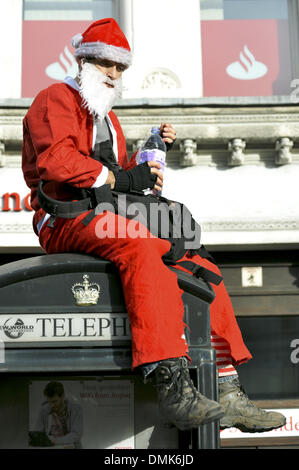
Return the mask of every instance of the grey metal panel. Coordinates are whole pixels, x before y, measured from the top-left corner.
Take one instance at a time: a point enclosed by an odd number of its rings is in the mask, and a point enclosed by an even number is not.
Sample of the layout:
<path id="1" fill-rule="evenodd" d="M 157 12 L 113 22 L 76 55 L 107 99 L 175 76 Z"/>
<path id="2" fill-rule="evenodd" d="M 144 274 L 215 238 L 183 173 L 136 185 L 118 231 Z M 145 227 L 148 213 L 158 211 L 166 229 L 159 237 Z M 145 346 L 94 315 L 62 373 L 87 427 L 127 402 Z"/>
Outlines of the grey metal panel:
<path id="1" fill-rule="evenodd" d="M 107 371 L 118 371 L 122 370 L 127 371 L 131 371 L 131 352 L 130 348 L 66 348 L 14 349 L 7 349 L 5 355 L 5 363 L 0 364 L 0 372 L 18 373 L 47 372 L 54 372 L 58 373 L 71 371 L 72 373 L 90 371 L 94 372 Z"/>

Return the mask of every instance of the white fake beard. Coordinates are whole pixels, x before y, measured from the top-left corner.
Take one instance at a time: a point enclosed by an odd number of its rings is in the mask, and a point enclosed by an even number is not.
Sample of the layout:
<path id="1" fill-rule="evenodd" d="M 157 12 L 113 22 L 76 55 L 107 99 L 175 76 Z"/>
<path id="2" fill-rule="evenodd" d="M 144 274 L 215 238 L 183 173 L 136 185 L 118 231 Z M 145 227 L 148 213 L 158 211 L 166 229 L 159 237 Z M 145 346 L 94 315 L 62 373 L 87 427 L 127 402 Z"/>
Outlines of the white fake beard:
<path id="1" fill-rule="evenodd" d="M 84 62 L 79 76 L 80 86 L 80 94 L 83 99 L 83 106 L 87 108 L 92 114 L 96 115 L 101 122 L 110 110 L 111 110 L 117 99 L 121 98 L 122 92 L 122 82 L 121 78 L 114 80 L 110 79 L 104 74 L 92 63 Z M 113 84 L 113 88 L 107 87 L 105 83 Z"/>

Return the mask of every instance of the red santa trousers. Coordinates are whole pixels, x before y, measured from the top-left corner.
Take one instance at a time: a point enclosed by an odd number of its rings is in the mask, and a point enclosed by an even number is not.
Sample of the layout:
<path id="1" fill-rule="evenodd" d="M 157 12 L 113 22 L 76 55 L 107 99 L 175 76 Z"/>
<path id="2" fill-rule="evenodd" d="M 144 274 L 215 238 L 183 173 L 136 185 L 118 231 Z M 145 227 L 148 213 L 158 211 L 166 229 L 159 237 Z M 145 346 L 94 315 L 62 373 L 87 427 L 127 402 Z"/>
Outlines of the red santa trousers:
<path id="1" fill-rule="evenodd" d="M 143 226 L 142 237 L 132 238 L 124 235 L 129 222 L 126 218 L 111 212 L 106 212 L 97 215 L 86 227 L 81 221 L 87 213 L 82 214 L 74 219 L 56 219 L 53 227 L 49 227 L 46 222 L 40 231 L 39 238 L 41 246 L 47 253 L 70 252 L 90 254 L 102 257 L 114 263 L 119 273 L 123 289 L 125 301 L 130 322 L 132 338 L 132 368 L 148 363 L 173 357 L 188 356 L 188 346 L 185 340 L 184 331 L 185 325 L 183 321 L 184 309 L 182 298 L 183 291 L 179 288 L 176 274 L 163 263 L 162 256 L 170 250 L 170 242 L 155 237 Z M 228 294 L 222 281 L 219 286 L 213 286 L 216 296 L 210 307 L 211 321 L 211 328 L 217 334 L 225 338 L 230 346 L 232 363 L 237 365 L 248 360 L 251 356 L 243 341 Z M 191 260 L 219 274 L 219 269 L 207 260 L 195 255 Z M 101 228 L 105 222 L 106 230 L 101 230 Z"/>

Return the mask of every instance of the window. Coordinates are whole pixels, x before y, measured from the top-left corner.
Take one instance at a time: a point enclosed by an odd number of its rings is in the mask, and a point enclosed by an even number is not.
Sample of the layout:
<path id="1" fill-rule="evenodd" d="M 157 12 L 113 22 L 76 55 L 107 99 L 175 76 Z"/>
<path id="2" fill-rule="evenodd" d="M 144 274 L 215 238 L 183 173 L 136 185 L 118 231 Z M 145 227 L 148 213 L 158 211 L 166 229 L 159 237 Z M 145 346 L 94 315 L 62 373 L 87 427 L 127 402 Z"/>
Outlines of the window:
<path id="1" fill-rule="evenodd" d="M 292 64 L 296 59 L 291 45 L 297 42 L 297 36 L 294 32 L 293 17 L 298 21 L 298 16 L 292 14 L 297 2 L 293 0 L 200 0 L 201 10 L 202 60 L 203 74 L 203 96 L 227 97 L 232 96 L 239 97 L 290 95 L 292 78 L 295 78 L 295 68 Z"/>
<path id="2" fill-rule="evenodd" d="M 93 21 L 102 17 L 112 17 L 114 13 L 114 9 L 113 0 L 62 0 L 58 1 L 46 0 L 24 0 L 23 20 L 62 20 L 66 21 L 75 20 L 82 20 Z"/>

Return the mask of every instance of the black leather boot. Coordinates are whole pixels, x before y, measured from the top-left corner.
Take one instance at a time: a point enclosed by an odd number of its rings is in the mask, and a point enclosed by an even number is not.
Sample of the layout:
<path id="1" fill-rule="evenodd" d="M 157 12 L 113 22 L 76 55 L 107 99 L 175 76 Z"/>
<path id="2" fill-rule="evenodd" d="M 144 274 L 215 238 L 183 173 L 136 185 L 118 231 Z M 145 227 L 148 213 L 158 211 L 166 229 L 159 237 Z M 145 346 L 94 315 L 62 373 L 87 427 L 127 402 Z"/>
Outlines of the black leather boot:
<path id="1" fill-rule="evenodd" d="M 189 372 L 187 359 L 183 357 L 182 358 L 168 359 L 161 362 L 155 371 L 158 389 L 159 410 L 162 418 L 165 423 L 174 425 L 181 430 L 186 430 L 220 419 L 223 415 L 223 411 L 220 404 L 212 400 L 208 399 L 197 391 L 190 376 Z"/>

